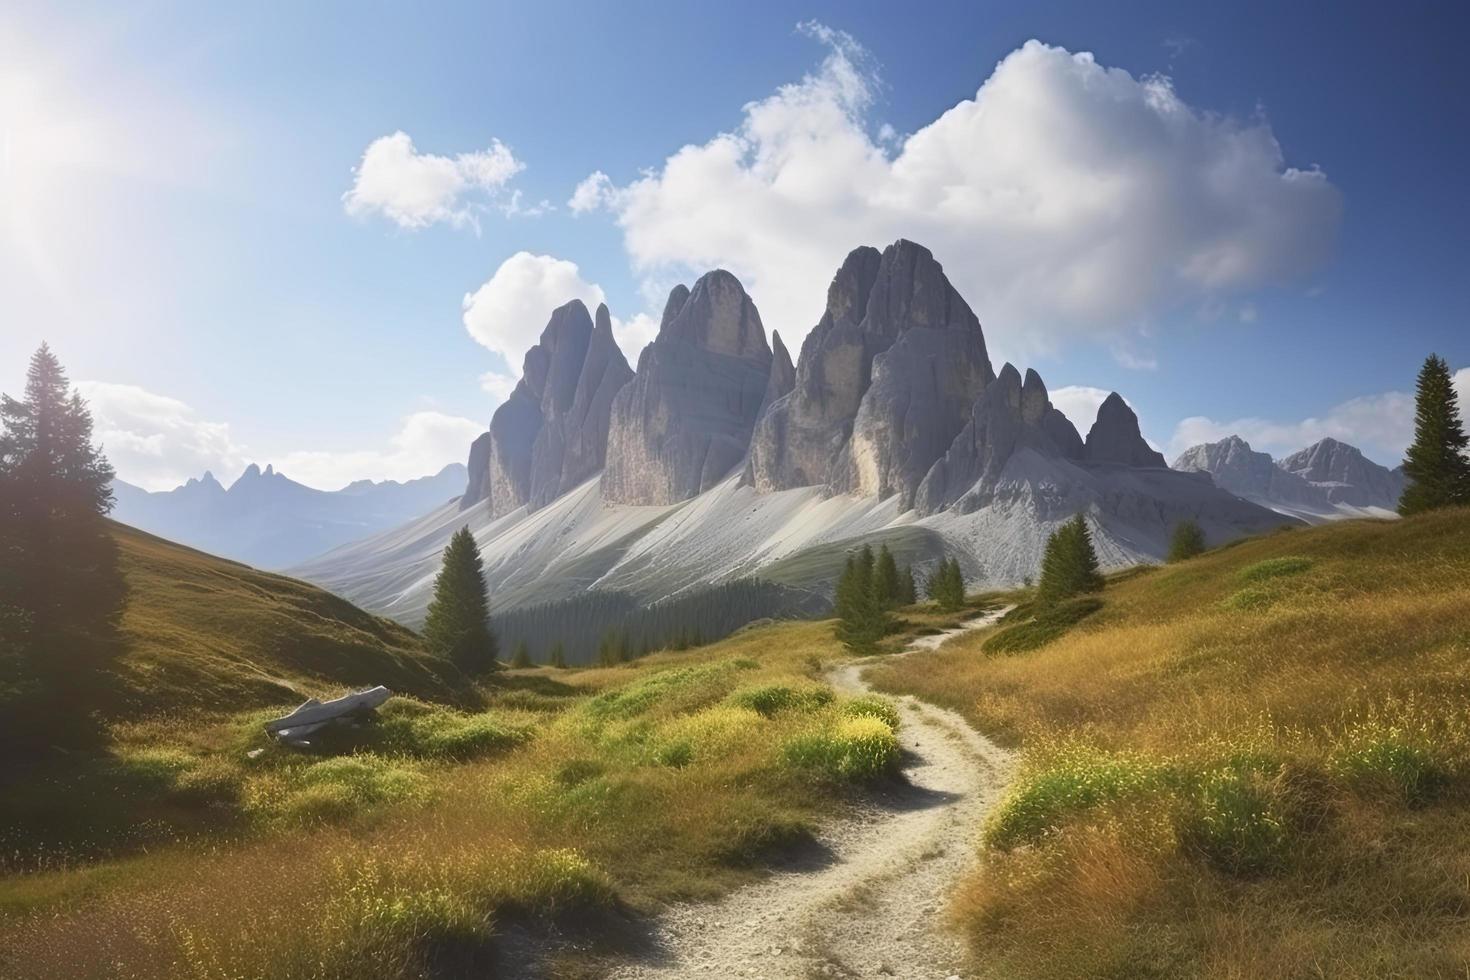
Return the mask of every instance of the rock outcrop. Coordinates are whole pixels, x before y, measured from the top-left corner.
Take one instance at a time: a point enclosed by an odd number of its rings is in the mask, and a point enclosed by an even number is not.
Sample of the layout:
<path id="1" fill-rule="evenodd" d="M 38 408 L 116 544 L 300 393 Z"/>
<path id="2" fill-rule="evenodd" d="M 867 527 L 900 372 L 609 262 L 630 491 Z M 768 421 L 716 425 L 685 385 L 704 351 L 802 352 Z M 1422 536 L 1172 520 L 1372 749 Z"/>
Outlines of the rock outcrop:
<path id="1" fill-rule="evenodd" d="M 829 286 L 826 312 L 803 344 L 792 393 L 766 413 L 752 441 L 748 479 L 760 492 L 821 484 L 829 491 L 886 497 L 898 494 L 908 507 L 921 480 L 962 429 L 971 406 L 993 377 L 979 321 L 926 248 L 901 239 L 881 252 L 867 246 L 851 252 Z"/>
<path id="2" fill-rule="evenodd" d="M 1358 507 L 1372 507 L 1395 510 L 1407 480 L 1400 469 L 1391 470 L 1366 458 L 1359 449 L 1331 438 L 1325 438 L 1280 460 L 1277 465 L 1283 470 L 1293 474 L 1321 489 L 1331 503 Z"/>
<path id="3" fill-rule="evenodd" d="M 1167 464 L 1163 456 L 1149 446 L 1142 436 L 1136 415 L 1119 394 L 1113 392 L 1103 402 L 1085 441 L 1084 458 L 1088 462 L 1117 464 L 1135 467 L 1149 467 L 1166 468 Z"/>
<path id="4" fill-rule="evenodd" d="M 657 339 L 643 349 L 635 376 L 614 398 L 601 488 L 604 501 L 617 504 L 665 505 L 692 498 L 721 480 L 746 457 L 752 431 L 771 383 L 773 355 L 756 307 L 733 274 L 718 269 L 699 278 L 692 291 L 680 285 L 671 292 Z"/>
<path id="5" fill-rule="evenodd" d="M 1035 371 L 1028 369 L 1024 379 L 1009 362 L 973 405 L 967 422 L 944 455 L 934 463 L 917 489 L 914 504 L 924 516 L 948 509 L 967 514 L 989 503 L 1008 461 L 1021 449 L 1030 449 L 1049 457 L 1058 457 L 1075 461 L 1083 457 L 1083 443 L 1071 421 L 1050 403 L 1043 381 Z"/>
<path id="6" fill-rule="evenodd" d="M 1217 442 L 1190 447 L 1173 462 L 1174 470 L 1208 472 L 1216 485 L 1236 495 L 1271 507 L 1302 508 L 1325 511 L 1330 506 L 1326 493 L 1295 474 L 1282 470 L 1267 453 L 1253 451 L 1249 444 L 1239 437 L 1233 435 Z"/>
<path id="7" fill-rule="evenodd" d="M 632 378 L 632 372 L 613 338 L 607 307 L 599 306 L 595 325 L 582 301 L 574 300 L 555 310 L 536 344 L 525 355 L 522 377 L 509 398 L 494 412 L 489 431 L 471 445 L 469 485 L 460 505 L 463 509 L 486 498 L 491 517 L 500 517 L 522 506 L 542 507 L 597 473 L 605 464 L 610 413 L 615 394 Z"/>

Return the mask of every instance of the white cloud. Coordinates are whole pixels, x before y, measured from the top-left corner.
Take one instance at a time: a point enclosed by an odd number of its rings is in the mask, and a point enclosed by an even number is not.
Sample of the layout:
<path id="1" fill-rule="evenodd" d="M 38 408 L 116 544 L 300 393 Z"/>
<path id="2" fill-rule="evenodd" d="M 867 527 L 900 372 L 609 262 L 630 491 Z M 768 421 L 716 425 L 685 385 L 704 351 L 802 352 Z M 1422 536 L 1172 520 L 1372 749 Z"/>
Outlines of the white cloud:
<path id="1" fill-rule="evenodd" d="M 88 403 L 94 418 L 94 435 L 122 480 L 149 490 L 170 490 L 208 470 L 228 486 L 250 461 L 271 462 L 291 479 L 322 489 L 337 489 L 357 479 L 411 479 L 438 472 L 446 463 L 465 460 L 470 442 L 485 429 L 483 423 L 434 411 L 421 411 L 406 416 L 382 449 L 335 451 L 290 451 L 272 456 L 255 453 L 234 441 L 228 423 L 205 421 L 185 402 L 132 385 L 82 380 L 75 386 Z"/>
<path id="2" fill-rule="evenodd" d="M 1170 442 L 1171 459 L 1193 445 L 1220 440 L 1234 433 L 1244 439 L 1257 451 L 1266 452 L 1277 458 L 1305 447 L 1325 437 L 1331 437 L 1356 446 L 1372 458 L 1390 467 L 1398 465 L 1413 437 L 1415 405 L 1412 392 L 1391 391 L 1351 399 L 1333 407 L 1321 415 L 1294 421 L 1283 421 L 1249 417 L 1228 421 L 1218 421 L 1202 416 L 1189 417 L 1178 422 Z M 1463 418 L 1470 405 L 1470 368 L 1463 368 L 1454 374 L 1453 379 Z"/>
<path id="3" fill-rule="evenodd" d="M 99 442 L 121 479 L 149 490 L 168 490 L 210 469 L 223 480 L 243 467 L 245 449 L 233 441 L 227 424 L 202 420 L 188 404 L 132 385 L 80 380 L 75 387 L 88 402 L 94 419 L 94 440 Z"/>
<path id="4" fill-rule="evenodd" d="M 494 371 L 481 377 L 482 387 L 495 396 L 518 380 L 525 352 L 535 344 L 554 310 L 572 299 L 581 299 L 591 311 L 606 300 L 602 287 L 583 278 L 576 262 L 522 251 L 504 260 L 487 282 L 463 298 L 463 321 L 472 338 L 502 356 L 513 372 L 509 375 Z M 626 320 L 612 317 L 613 334 L 628 361 L 635 365 L 642 347 L 656 336 L 660 321 L 645 312 Z"/>
<path id="5" fill-rule="evenodd" d="M 484 202 L 475 200 L 476 194 L 492 199 L 524 166 L 498 138 L 485 150 L 448 157 L 417 152 L 409 135 L 399 131 L 371 142 L 354 172 L 353 187 L 343 195 L 344 207 L 349 215 L 358 216 L 379 213 L 406 229 L 420 229 L 440 221 L 457 226 L 473 225 Z M 520 207 L 517 194 L 502 208 L 508 214 L 528 214 L 540 211 Z"/>
<path id="6" fill-rule="evenodd" d="M 519 380 L 515 374 L 508 374 L 497 371 L 490 371 L 480 375 L 480 385 L 483 391 L 492 396 L 493 403 L 497 405 L 504 402 L 510 395 Z"/>
<path id="7" fill-rule="evenodd" d="M 573 214 L 581 214 L 596 210 L 612 201 L 612 184 L 608 175 L 599 170 L 594 172 L 578 184 L 567 203 Z"/>
<path id="8" fill-rule="evenodd" d="M 577 211 L 603 205 L 615 214 L 636 271 L 649 278 L 694 274 L 719 265 L 742 277 L 766 321 L 797 345 L 819 317 L 825 285 L 851 247 L 908 238 L 930 246 L 1007 355 L 1030 354 L 1076 334 L 1125 335 L 1181 304 L 1296 279 L 1323 262 L 1335 240 L 1341 207 L 1339 193 L 1319 170 L 1288 167 L 1269 123 L 1227 118 L 1188 106 L 1163 77 L 1141 77 L 1098 64 L 1092 56 L 1030 41 L 1001 61 L 977 93 L 890 147 L 869 117 L 877 82 L 860 47 L 846 34 L 807 24 L 804 31 L 830 47 L 819 70 L 747 106 L 738 129 L 682 148 L 639 179 L 619 188 L 596 172 L 573 195 Z"/>
<path id="9" fill-rule="evenodd" d="M 1096 418 L 1098 410 L 1103 402 L 1110 395 L 1110 390 L 1087 386 L 1072 385 L 1050 390 L 1048 394 L 1053 406 L 1065 414 L 1078 430 L 1081 435 L 1085 438 Z"/>
<path id="10" fill-rule="evenodd" d="M 463 298 L 463 323 L 473 338 L 486 347 L 500 354 L 518 378 L 525 352 L 536 343 L 553 310 L 574 299 L 580 299 L 592 310 L 605 299 L 601 287 L 583 279 L 575 262 L 522 251 L 507 258 L 484 284 Z"/>
<path id="11" fill-rule="evenodd" d="M 386 448 L 342 451 L 294 451 L 278 457 L 276 469 L 298 482 L 322 489 L 337 489 L 359 479 L 403 481 L 435 473 L 451 462 L 463 462 L 467 457 L 470 444 L 486 427 L 480 422 L 435 411 L 421 411 L 405 416 L 397 432 L 389 438 Z"/>

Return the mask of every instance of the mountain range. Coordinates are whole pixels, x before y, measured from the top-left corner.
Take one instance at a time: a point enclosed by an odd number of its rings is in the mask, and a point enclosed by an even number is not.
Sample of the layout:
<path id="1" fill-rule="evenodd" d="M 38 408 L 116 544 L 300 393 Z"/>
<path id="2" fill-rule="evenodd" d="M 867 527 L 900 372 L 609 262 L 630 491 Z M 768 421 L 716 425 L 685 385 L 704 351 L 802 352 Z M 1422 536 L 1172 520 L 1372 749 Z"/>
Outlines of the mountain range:
<path id="1" fill-rule="evenodd" d="M 631 369 L 613 343 L 605 306 L 590 314 L 578 300 L 559 308 L 525 358 L 521 382 L 471 449 L 467 492 L 417 520 L 295 566 L 291 572 L 412 625 L 422 620 L 444 545 L 455 529 L 468 525 L 480 545 L 494 609 L 572 598 L 590 588 L 620 591 L 650 603 L 706 585 L 754 575 L 818 591 L 829 590 L 848 548 L 885 542 L 921 569 L 945 553 L 957 555 L 972 586 L 1011 584 L 1035 573 L 1050 531 L 1079 511 L 1088 515 L 1101 561 L 1113 566 L 1158 559 L 1178 521 L 1196 519 L 1212 545 L 1296 520 L 1218 487 L 1208 474 L 1176 471 L 1143 439 L 1134 412 L 1116 392 L 1105 400 L 1084 436 L 1051 402 L 1041 376 L 1006 364 L 994 371 L 979 320 L 927 248 L 902 239 L 882 250 L 862 246 L 849 254 L 829 285 L 825 310 L 793 363 L 778 333 L 768 338 L 758 311 L 736 276 L 719 269 L 671 290 L 656 337 Z"/>
<path id="2" fill-rule="evenodd" d="M 1266 453 L 1256 452 L 1241 437 L 1233 435 L 1217 442 L 1193 446 L 1174 461 L 1173 469 L 1208 473 L 1217 485 L 1245 499 L 1313 523 L 1345 517 L 1392 516 L 1407 480 L 1401 468 L 1389 469 L 1366 458 L 1357 448 L 1328 437 L 1276 462 Z"/>
<path id="3" fill-rule="evenodd" d="M 322 491 L 295 482 L 268 465 L 263 471 L 253 463 L 227 489 L 209 472 L 170 491 L 151 492 L 117 479 L 113 481 L 114 520 L 198 549 L 266 569 L 281 569 L 356 539 L 395 527 L 462 496 L 468 480 L 465 465 L 453 462 L 434 475 L 404 482 L 359 480 L 335 491 Z"/>

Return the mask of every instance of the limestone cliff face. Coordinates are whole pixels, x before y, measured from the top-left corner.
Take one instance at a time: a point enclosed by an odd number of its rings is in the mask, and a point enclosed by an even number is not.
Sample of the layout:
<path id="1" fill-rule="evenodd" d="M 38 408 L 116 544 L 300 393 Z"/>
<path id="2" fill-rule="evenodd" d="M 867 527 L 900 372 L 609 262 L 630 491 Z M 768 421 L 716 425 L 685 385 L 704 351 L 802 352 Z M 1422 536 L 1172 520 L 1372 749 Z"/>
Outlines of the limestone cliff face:
<path id="1" fill-rule="evenodd" d="M 635 376 L 618 394 L 612 404 L 606 465 L 600 486 L 607 503 L 661 505 L 687 500 L 719 482 L 745 458 L 753 428 L 772 381 L 773 355 L 756 307 L 733 274 L 718 269 L 699 278 L 692 291 L 680 285 L 671 294 L 657 338 L 643 350 Z"/>
<path id="2" fill-rule="evenodd" d="M 853 420 L 851 439 L 831 486 L 836 491 L 883 497 L 899 494 L 904 506 L 911 506 L 919 483 L 958 435 L 973 404 L 994 377 L 978 320 L 926 248 L 901 240 L 884 251 L 864 316 L 872 332 L 896 336 L 891 346 L 873 358 L 872 379 Z"/>
<path id="3" fill-rule="evenodd" d="M 993 376 L 979 322 L 927 249 L 902 239 L 882 251 L 863 246 L 850 253 L 829 286 L 826 310 L 802 346 L 792 393 L 765 413 L 752 441 L 747 478 L 760 492 L 820 484 L 831 491 L 886 496 L 901 493 L 907 504 L 931 464 L 943 454 L 964 422 L 970 407 Z"/>
<path id="4" fill-rule="evenodd" d="M 1400 497 L 1405 487 L 1406 479 L 1401 469 L 1391 470 L 1366 458 L 1357 448 L 1330 438 L 1324 439 L 1279 461 L 1278 466 L 1319 488 L 1332 503 L 1361 507 L 1377 507 L 1390 510 L 1396 509 Z"/>
<path id="5" fill-rule="evenodd" d="M 1172 465 L 1175 470 L 1208 472 L 1216 485 L 1243 498 L 1266 504 L 1322 509 L 1329 506 L 1327 494 L 1301 477 L 1278 466 L 1267 453 L 1254 451 L 1241 437 L 1233 435 L 1217 442 L 1194 446 L 1182 453 Z"/>
<path id="6" fill-rule="evenodd" d="M 1084 457 L 1089 462 L 1118 464 L 1126 466 L 1168 468 L 1163 456 L 1151 448 L 1141 435 L 1136 415 L 1117 392 L 1112 392 L 1100 406 L 1097 417 L 1086 439 Z"/>
<path id="7" fill-rule="evenodd" d="M 496 518 L 527 504 L 533 510 L 547 504 L 595 474 L 605 464 L 609 419 L 614 395 L 633 375 L 614 339 L 606 306 L 599 307 L 595 326 L 585 306 L 576 299 L 555 310 L 539 340 L 526 354 L 521 380 L 503 405 L 494 413 L 489 432 L 475 441 L 471 450 L 469 487 L 461 502 L 463 508 L 488 498 L 490 514 Z"/>
<path id="8" fill-rule="evenodd" d="M 1027 370 L 1024 380 L 1014 367 L 1006 363 L 996 379 L 975 402 L 964 427 L 943 456 L 933 464 L 916 491 L 915 506 L 925 515 L 948 509 L 967 514 L 988 503 L 1007 463 L 1018 450 L 1031 449 L 1044 455 L 1078 461 L 1083 457 L 1083 444 L 1071 422 L 1051 404 L 1043 381 L 1034 370 Z"/>

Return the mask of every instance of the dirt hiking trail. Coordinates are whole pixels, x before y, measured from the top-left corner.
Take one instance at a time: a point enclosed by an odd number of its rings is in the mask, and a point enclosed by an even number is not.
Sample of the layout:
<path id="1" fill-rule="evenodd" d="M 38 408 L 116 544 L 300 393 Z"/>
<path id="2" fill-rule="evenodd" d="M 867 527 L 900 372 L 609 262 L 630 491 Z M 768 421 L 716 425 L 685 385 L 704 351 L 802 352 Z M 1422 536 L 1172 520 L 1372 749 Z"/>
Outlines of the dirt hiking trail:
<path id="1" fill-rule="evenodd" d="M 822 977 L 889 977 L 942 980 L 962 976 L 963 952 L 959 939 L 943 927 L 944 906 L 953 883 L 973 864 L 980 825 L 1008 780 L 1013 757 L 975 732 L 960 715 L 908 697 L 893 698 L 901 715 L 899 734 L 908 785 L 891 785 L 875 793 L 854 818 L 834 822 L 818 832 L 819 855 L 714 902 L 673 906 L 655 922 L 649 954 L 615 967 L 608 975 L 615 978 L 744 977 L 773 979 Z M 934 649 L 953 635 L 993 624 L 1006 610 L 995 610 L 948 631 L 914 640 L 903 652 Z M 866 662 L 851 662 L 832 669 L 827 678 L 840 693 L 861 694 L 871 690 L 860 676 Z"/>

